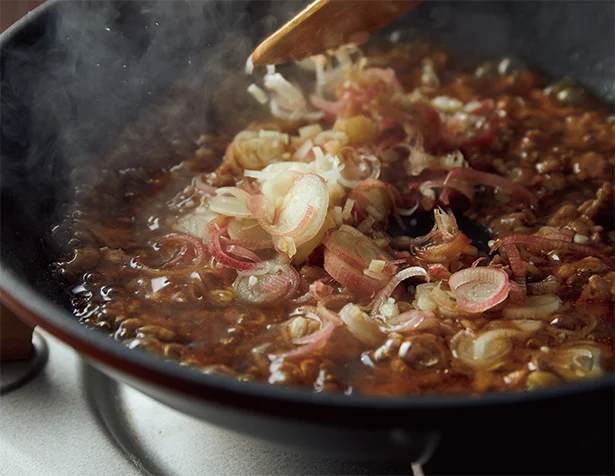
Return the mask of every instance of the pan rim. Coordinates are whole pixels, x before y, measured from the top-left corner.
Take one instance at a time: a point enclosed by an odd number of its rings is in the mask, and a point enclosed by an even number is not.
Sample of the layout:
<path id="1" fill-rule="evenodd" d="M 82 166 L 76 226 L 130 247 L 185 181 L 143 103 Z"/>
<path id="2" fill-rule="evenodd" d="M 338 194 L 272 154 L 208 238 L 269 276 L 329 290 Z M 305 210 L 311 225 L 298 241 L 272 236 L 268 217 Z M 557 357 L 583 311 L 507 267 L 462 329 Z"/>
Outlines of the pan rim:
<path id="1" fill-rule="evenodd" d="M 152 378 L 144 378 L 147 383 L 177 391 L 177 387 L 172 386 L 170 382 L 182 383 L 188 387 L 178 391 L 206 401 L 214 396 L 209 392 L 221 392 L 247 398 L 249 403 L 253 398 L 289 404 L 309 405 L 313 407 L 329 406 L 337 409 L 406 410 L 457 408 L 474 408 L 536 402 L 586 393 L 615 387 L 615 374 L 609 374 L 593 379 L 562 384 L 555 387 L 529 392 L 497 392 L 476 396 L 465 394 L 443 395 L 426 395 L 394 397 L 379 397 L 358 395 L 328 394 L 318 394 L 309 389 L 299 388 L 283 388 L 260 382 L 240 382 L 230 378 L 204 374 L 151 354 L 128 349 L 125 345 L 81 324 L 69 311 L 55 303 L 12 271 L 2 256 L 0 259 L 0 299 L 11 307 L 7 300 L 33 314 L 43 328 L 66 342 L 66 336 L 88 347 L 88 352 L 74 351 L 102 363 L 99 358 L 93 357 L 92 350 L 101 355 L 111 356 L 113 360 L 126 363 L 129 367 L 111 366 L 119 371 L 140 379 L 137 371 L 144 371 L 151 376 L 162 377 L 164 381 Z M 9 27 L 0 36 L 0 52 L 20 32 L 24 30 L 30 23 L 62 0 L 48 0 Z"/>

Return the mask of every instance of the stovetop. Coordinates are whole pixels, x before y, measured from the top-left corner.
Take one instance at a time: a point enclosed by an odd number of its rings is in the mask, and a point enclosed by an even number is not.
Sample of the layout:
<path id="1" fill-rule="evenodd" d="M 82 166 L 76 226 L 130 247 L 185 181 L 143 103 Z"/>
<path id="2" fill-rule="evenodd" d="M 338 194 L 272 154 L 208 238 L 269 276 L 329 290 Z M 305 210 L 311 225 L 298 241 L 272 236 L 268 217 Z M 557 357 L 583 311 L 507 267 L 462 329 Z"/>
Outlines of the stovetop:
<path id="1" fill-rule="evenodd" d="M 251 475 L 329 475 L 412 474 L 411 464 L 400 466 L 355 464 L 290 453 L 207 424 L 172 410 L 126 386 L 115 384 L 83 362 L 72 349 L 45 333 L 41 333 L 49 348 L 49 359 L 42 371 L 25 385 L 0 397 L 0 416 L 1 420 L 0 449 L 1 473 L 10 476 L 30 475 L 53 476 L 83 475 L 87 476 L 198 475 L 234 476 Z"/>
<path id="2" fill-rule="evenodd" d="M 47 363 L 28 383 L 2 395 L 0 402 L 0 449 L 1 473 L 10 476 L 30 475 L 53 476 L 143 475 L 162 476 L 213 475 L 217 476 L 270 475 L 403 475 L 422 474 L 422 469 L 409 465 L 366 464 L 331 460 L 288 452 L 208 424 L 170 409 L 130 388 L 112 381 L 84 362 L 73 350 L 44 332 L 35 334 L 40 364 L 44 363 L 45 347 L 49 349 Z M 589 431 L 576 442 L 562 442 L 562 448 L 576 448 L 578 458 L 564 468 L 561 463 L 563 455 L 543 450 L 540 459 L 521 460 L 521 455 L 508 452 L 494 441 L 492 447 L 472 448 L 472 442 L 442 442 L 432 459 L 423 468 L 425 475 L 531 474 L 613 474 L 613 445 L 606 440 L 595 439 Z M 3 393 L 8 378 L 15 368 L 15 364 L 4 364 L 1 369 Z"/>

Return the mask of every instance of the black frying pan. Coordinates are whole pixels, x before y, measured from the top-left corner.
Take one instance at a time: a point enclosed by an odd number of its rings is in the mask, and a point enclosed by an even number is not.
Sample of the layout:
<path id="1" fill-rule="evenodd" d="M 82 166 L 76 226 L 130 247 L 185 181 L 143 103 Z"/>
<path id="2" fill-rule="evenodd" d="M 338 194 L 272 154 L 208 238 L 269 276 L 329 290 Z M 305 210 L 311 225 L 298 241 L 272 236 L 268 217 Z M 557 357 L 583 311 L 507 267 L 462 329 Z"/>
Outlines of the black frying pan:
<path id="1" fill-rule="evenodd" d="M 121 165 L 155 159 L 156 146 L 181 147 L 175 136 L 199 134 L 210 127 L 234 127 L 231 116 L 246 103 L 220 100 L 221 90 L 232 81 L 243 84 L 239 73 L 252 47 L 302 5 L 295 2 L 99 2 L 51 1 L 4 33 L 1 40 L 1 248 L 3 301 L 30 322 L 39 325 L 71 345 L 104 372 L 181 411 L 237 431 L 294 448 L 348 458 L 413 461 L 424 459 L 439 445 L 434 461 L 460 461 L 459 469 L 470 464 L 469 474 L 603 474 L 613 461 L 614 376 L 535 392 L 486 395 L 480 398 L 433 396 L 383 399 L 353 396 L 313 394 L 307 391 L 282 389 L 254 383 L 241 383 L 174 365 L 149 354 L 136 352 L 79 324 L 66 308 L 64 297 L 50 275 L 49 265 L 53 258 L 45 240 L 58 208 L 67 199 L 73 166 L 89 162 L 95 171 L 102 151 L 123 139 L 143 142 L 143 155 L 117 156 Z M 555 77 L 571 75 L 608 103 L 613 103 L 614 47 L 614 4 L 610 2 L 425 2 L 390 29 L 403 29 L 408 39 L 415 35 L 432 36 L 463 55 L 488 58 L 512 53 Z M 160 120 L 117 138 L 123 126 L 182 74 L 187 78 L 192 100 L 158 103 L 150 115 Z M 180 125 L 180 132 L 159 128 L 170 122 Z"/>

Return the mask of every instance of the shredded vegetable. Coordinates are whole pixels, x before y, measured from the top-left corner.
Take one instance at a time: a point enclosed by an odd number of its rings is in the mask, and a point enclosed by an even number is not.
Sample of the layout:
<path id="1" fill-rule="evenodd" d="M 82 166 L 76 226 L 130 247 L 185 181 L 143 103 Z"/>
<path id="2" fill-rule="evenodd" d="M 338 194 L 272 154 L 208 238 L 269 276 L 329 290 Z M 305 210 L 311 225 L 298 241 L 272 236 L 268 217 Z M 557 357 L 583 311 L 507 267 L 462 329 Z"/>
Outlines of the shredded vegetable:
<path id="1" fill-rule="evenodd" d="M 565 104 L 536 86 L 543 83 L 526 72 L 482 76 L 450 69 L 451 57 L 439 48 L 421 44 L 366 56 L 354 43 L 294 64 L 250 70 L 252 76 L 231 100 L 212 90 L 216 118 L 225 105 L 249 100 L 253 107 L 237 108 L 237 127 L 230 136 L 204 132 L 196 141 L 192 134 L 203 118 L 176 124 L 191 139 L 185 148 L 173 128 L 163 127 L 152 144 L 172 140 L 159 156 L 181 150 L 181 162 L 159 170 L 127 169 L 111 173 L 90 203 L 91 185 L 75 191 L 85 213 L 67 206 L 68 229 L 78 230 L 58 248 L 69 254 L 57 268 L 59 279 L 71 282 L 71 299 L 82 321 L 108 330 L 117 338 L 198 367 L 217 365 L 218 371 L 242 380 L 255 379 L 277 385 L 310 385 L 317 391 L 403 395 L 434 391 L 469 392 L 531 388 L 600 375 L 613 369 L 615 278 L 613 258 L 613 129 L 602 112 Z M 54 235 L 66 236 L 66 222 Z"/>

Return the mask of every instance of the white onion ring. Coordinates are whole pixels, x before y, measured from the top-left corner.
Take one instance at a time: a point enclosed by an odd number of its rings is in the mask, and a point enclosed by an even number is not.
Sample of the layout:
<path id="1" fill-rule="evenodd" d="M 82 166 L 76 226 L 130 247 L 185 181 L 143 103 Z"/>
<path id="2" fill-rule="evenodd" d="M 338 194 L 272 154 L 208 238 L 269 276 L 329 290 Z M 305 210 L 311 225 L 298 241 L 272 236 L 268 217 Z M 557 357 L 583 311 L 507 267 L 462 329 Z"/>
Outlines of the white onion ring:
<path id="1" fill-rule="evenodd" d="M 339 317 L 353 335 L 355 337 L 363 343 L 371 347 L 377 347 L 383 342 L 385 335 L 380 329 L 377 323 L 366 313 L 362 311 L 359 307 L 352 303 L 348 303 L 339 311 Z"/>
<path id="2" fill-rule="evenodd" d="M 546 294 L 544 295 L 527 296 L 525 305 L 521 306 L 508 307 L 503 310 L 503 317 L 509 319 L 526 319 L 543 318 L 557 311 L 562 305 L 562 301 L 558 296 Z"/>
<path id="3" fill-rule="evenodd" d="M 451 339 L 450 346 L 454 356 L 462 361 L 462 362 L 475 370 L 489 370 L 499 365 L 509 353 L 512 348 L 512 344 L 511 339 L 521 337 L 525 334 L 522 331 L 514 329 L 500 328 L 481 333 L 477 336 L 469 331 L 461 331 Z"/>
<path id="4" fill-rule="evenodd" d="M 390 296 L 398 285 L 403 281 L 411 277 L 422 276 L 429 280 L 429 276 L 427 272 L 424 268 L 418 266 L 414 266 L 405 269 L 397 273 L 389 282 L 378 294 L 371 303 L 371 314 L 374 315 L 380 312 L 380 308 L 385 301 L 387 301 Z"/>
<path id="5" fill-rule="evenodd" d="M 457 300 L 457 307 L 464 311 L 475 313 L 482 312 L 492 308 L 506 299 L 510 291 L 508 275 L 500 269 L 487 267 L 466 268 L 455 273 L 449 278 L 448 283 Z"/>
<path id="6" fill-rule="evenodd" d="M 261 274 L 251 273 L 245 273 L 239 274 L 233 285 L 238 299 L 244 302 L 256 305 L 267 305 L 274 304 L 291 296 L 297 290 L 300 279 L 299 275 L 293 266 L 289 265 L 275 265 L 270 268 L 267 273 Z"/>

